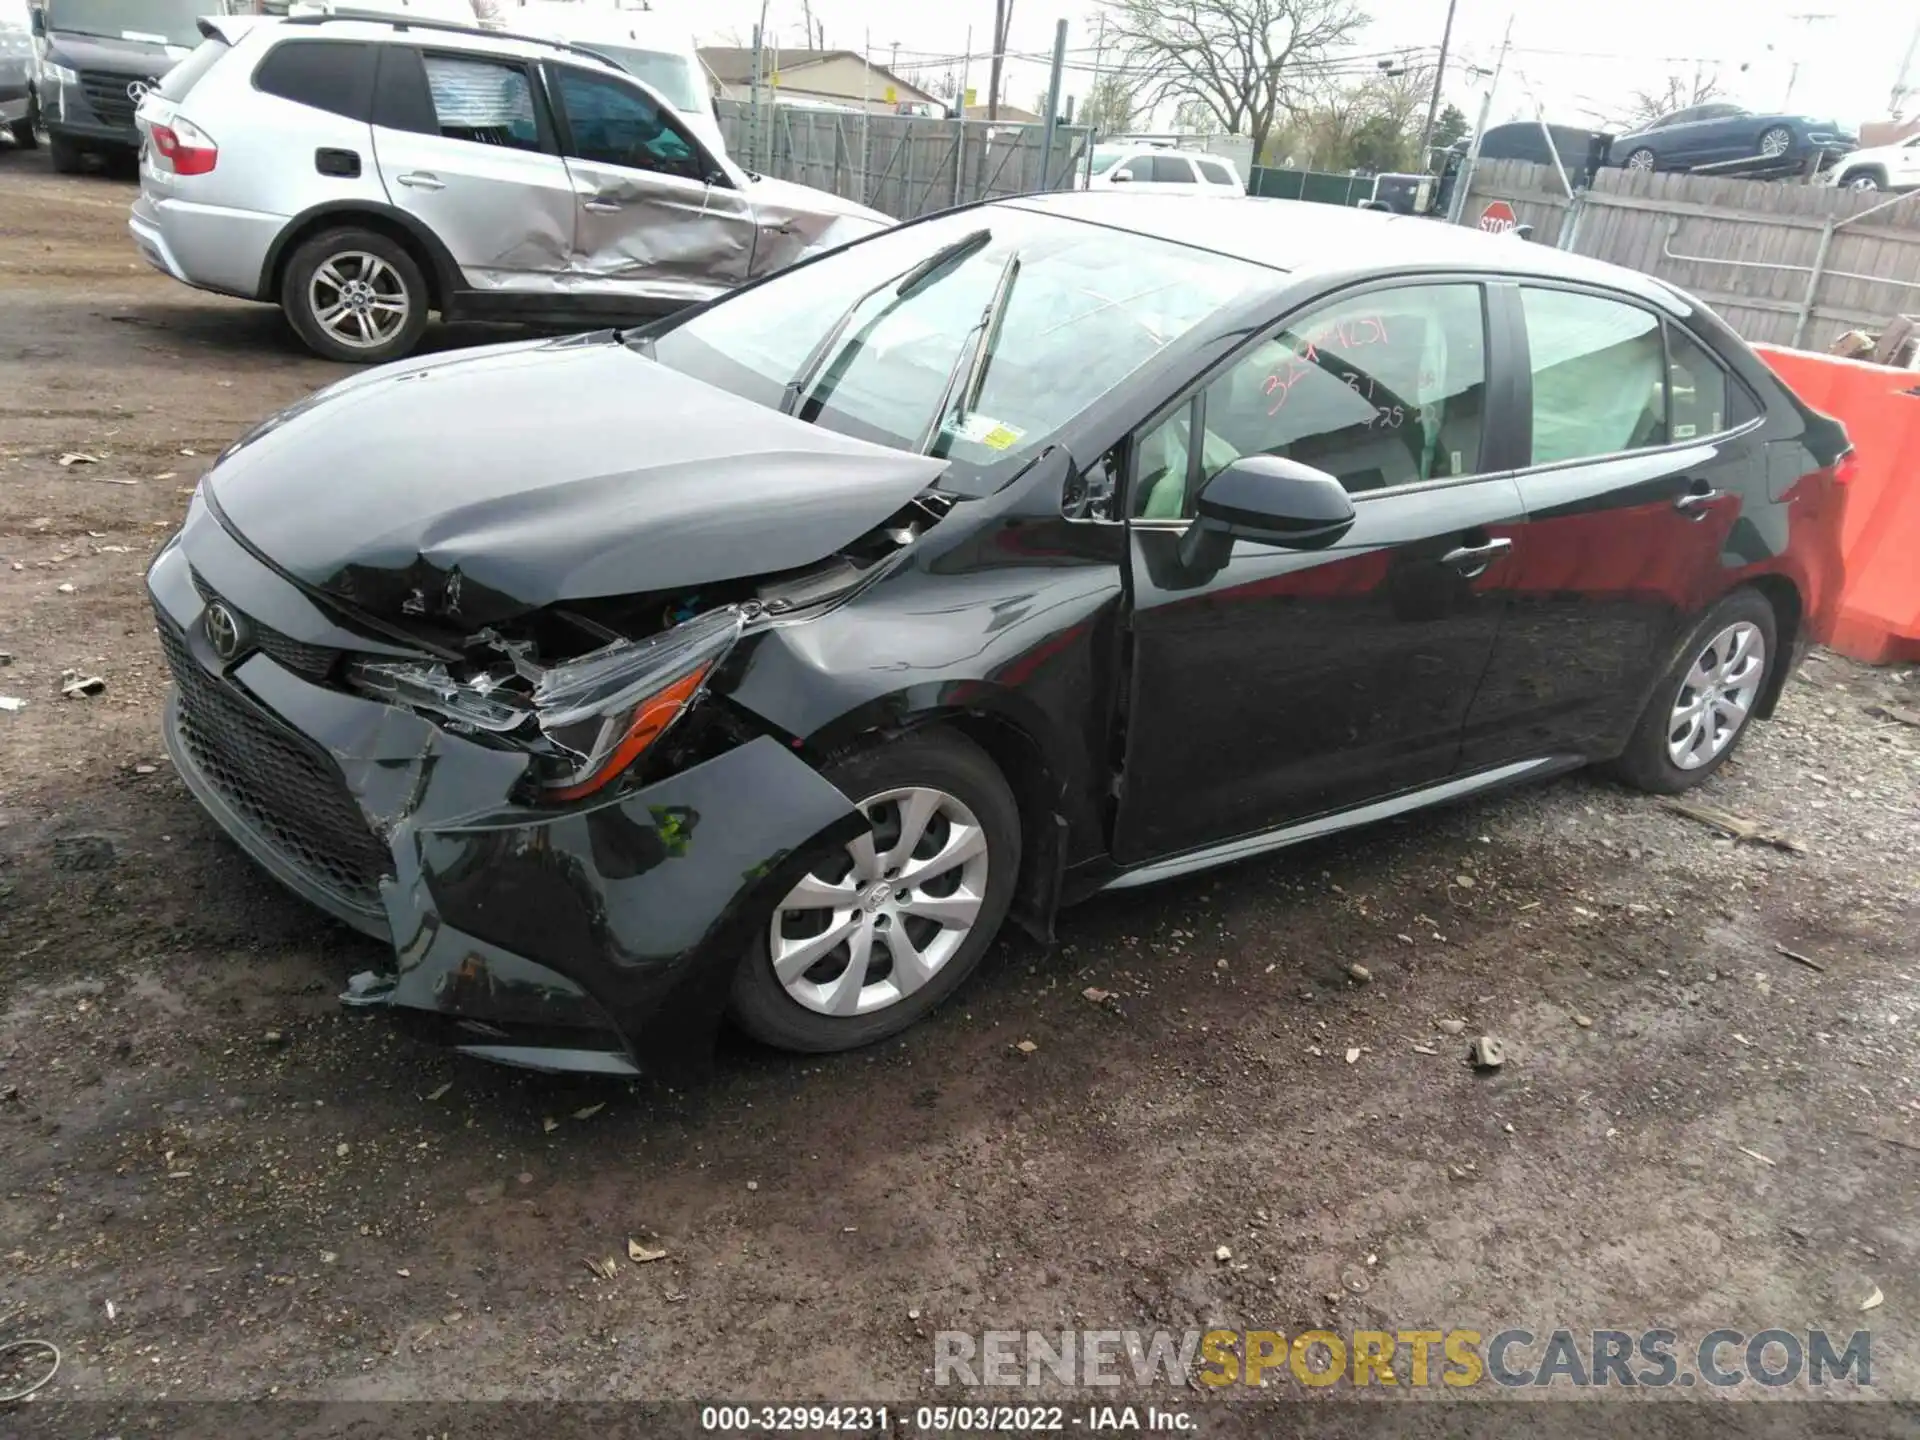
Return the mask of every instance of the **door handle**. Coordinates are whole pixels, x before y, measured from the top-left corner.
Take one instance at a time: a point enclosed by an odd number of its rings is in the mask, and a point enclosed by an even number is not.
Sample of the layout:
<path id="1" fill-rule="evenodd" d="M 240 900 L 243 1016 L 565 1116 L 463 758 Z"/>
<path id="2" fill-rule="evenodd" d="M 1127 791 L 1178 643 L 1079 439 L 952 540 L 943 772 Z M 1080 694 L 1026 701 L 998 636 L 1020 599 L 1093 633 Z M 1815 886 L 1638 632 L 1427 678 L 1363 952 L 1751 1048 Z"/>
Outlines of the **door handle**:
<path id="1" fill-rule="evenodd" d="M 1454 568 L 1468 578 L 1476 577 L 1488 569 L 1493 562 L 1511 550 L 1512 540 L 1506 537 L 1498 537 L 1478 545 L 1462 546 L 1446 552 L 1441 558 L 1441 563 Z"/>
<path id="2" fill-rule="evenodd" d="M 592 213 L 602 214 L 619 213 L 624 207 L 618 201 L 596 196 L 582 201 L 582 209 Z"/>
<path id="3" fill-rule="evenodd" d="M 444 183 L 435 175 L 429 172 L 407 172 L 396 177 L 399 184 L 412 188 L 433 191 L 445 189 Z"/>
<path id="4" fill-rule="evenodd" d="M 1708 507 L 1724 497 L 1726 492 L 1696 482 L 1696 486 L 1674 502 L 1674 509 L 1691 513 L 1696 520 L 1703 518 Z"/>

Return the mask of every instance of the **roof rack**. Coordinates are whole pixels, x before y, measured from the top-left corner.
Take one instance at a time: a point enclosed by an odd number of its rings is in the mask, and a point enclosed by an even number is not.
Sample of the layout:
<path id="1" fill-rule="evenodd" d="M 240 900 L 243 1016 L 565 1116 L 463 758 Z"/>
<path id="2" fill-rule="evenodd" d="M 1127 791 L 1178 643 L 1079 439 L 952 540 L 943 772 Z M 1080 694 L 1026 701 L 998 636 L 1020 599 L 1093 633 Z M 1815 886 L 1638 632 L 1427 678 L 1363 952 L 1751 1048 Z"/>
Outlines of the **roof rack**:
<path id="1" fill-rule="evenodd" d="M 322 13 L 286 17 L 281 23 L 288 25 L 318 26 L 333 22 L 384 23 L 402 31 L 412 29 L 459 34 L 542 45 L 590 58 L 602 65 L 622 73 L 621 68 L 603 54 L 587 47 L 549 37 L 491 28 L 428 17 L 419 17 L 382 10 L 341 7 Z"/>

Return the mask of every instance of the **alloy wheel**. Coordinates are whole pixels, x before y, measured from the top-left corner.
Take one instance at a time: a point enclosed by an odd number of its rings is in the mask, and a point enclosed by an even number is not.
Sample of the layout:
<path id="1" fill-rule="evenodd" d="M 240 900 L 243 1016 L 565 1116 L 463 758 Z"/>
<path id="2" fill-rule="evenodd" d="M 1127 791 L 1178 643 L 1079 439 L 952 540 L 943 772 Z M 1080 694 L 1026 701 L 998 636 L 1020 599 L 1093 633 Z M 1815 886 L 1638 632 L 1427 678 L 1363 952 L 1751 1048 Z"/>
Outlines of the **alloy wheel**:
<path id="1" fill-rule="evenodd" d="M 1848 182 L 1848 189 L 1857 192 L 1868 192 L 1875 191 L 1880 188 L 1876 177 L 1870 173 L 1854 176 Z"/>
<path id="2" fill-rule="evenodd" d="M 1763 155 L 1770 157 L 1777 157 L 1786 153 L 1792 142 L 1792 133 L 1783 127 L 1776 127 L 1769 130 L 1761 137 L 1760 150 Z"/>
<path id="3" fill-rule="evenodd" d="M 390 342 L 407 323 L 413 302 L 400 275 L 384 258 L 364 251 L 348 251 L 335 254 L 316 267 L 308 285 L 308 302 L 314 321 L 342 345 L 356 349 L 371 349 Z"/>
<path id="4" fill-rule="evenodd" d="M 1750 714 L 1766 671 L 1766 641 L 1757 625 L 1741 620 L 1716 634 L 1697 655 L 1683 677 L 1671 711 L 1667 735 L 1669 757 L 1680 770 L 1699 769 L 1727 750 Z"/>
<path id="5" fill-rule="evenodd" d="M 1626 164 L 1628 169 L 1638 171 L 1650 171 L 1655 168 L 1656 158 L 1651 150 L 1642 149 L 1636 151 L 1629 155 Z"/>
<path id="6" fill-rule="evenodd" d="M 913 787 L 883 791 L 858 806 L 874 827 L 801 880 L 776 908 L 770 926 L 769 951 L 777 978 L 789 997 L 812 1012 L 839 1017 L 866 1015 L 891 1006 L 928 984 L 965 944 L 984 903 L 991 860 L 985 831 L 967 805 L 940 789 Z"/>

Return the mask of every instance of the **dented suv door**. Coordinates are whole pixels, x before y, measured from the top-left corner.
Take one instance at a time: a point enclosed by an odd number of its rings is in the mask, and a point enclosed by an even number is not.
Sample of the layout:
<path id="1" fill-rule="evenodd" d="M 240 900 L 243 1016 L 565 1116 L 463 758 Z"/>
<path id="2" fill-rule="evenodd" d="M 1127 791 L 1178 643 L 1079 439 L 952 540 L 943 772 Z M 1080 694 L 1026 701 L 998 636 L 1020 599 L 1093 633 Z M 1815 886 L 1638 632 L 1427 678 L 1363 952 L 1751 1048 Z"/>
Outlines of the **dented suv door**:
<path id="1" fill-rule="evenodd" d="M 568 288 L 576 293 L 640 294 L 676 304 L 699 301 L 736 286 L 747 277 L 754 249 L 755 227 L 752 207 L 716 160 L 647 92 L 622 77 L 569 65 L 546 66 L 563 152 L 575 195 L 575 220 Z"/>

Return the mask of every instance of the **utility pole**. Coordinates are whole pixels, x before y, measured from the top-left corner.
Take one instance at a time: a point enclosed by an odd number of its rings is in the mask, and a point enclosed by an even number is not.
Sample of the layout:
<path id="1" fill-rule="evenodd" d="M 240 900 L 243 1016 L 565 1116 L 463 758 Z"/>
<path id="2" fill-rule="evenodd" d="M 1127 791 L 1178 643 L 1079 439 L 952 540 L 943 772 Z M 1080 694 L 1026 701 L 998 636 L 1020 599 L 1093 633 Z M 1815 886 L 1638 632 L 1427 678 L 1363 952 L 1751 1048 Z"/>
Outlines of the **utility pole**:
<path id="1" fill-rule="evenodd" d="M 1424 172 L 1427 162 L 1428 150 L 1435 125 L 1445 77 L 1451 31 L 1453 27 L 1457 0 L 1449 0 L 1446 19 L 1440 44 L 1433 88 L 1422 133 L 1418 154 L 1420 167 Z"/>
<path id="2" fill-rule="evenodd" d="M 759 169 L 759 142 L 761 115 L 761 103 L 763 76 L 763 29 L 761 24 L 755 24 L 753 31 L 753 65 L 750 97 L 749 158 L 749 169 Z M 764 18 L 765 4 L 763 0 L 762 12 Z"/>
<path id="3" fill-rule="evenodd" d="M 997 120 L 1003 68 L 1011 17 L 1012 0 L 995 0 L 994 40 L 990 66 L 987 117 L 990 122 Z"/>
<path id="4" fill-rule="evenodd" d="M 1461 223 L 1495 96 L 1510 44 L 1514 16 L 1510 13 L 1502 43 L 1488 88 L 1483 98 L 1470 150 L 1456 178 L 1448 215 L 1449 223 Z"/>
<path id="5" fill-rule="evenodd" d="M 1042 154 L 1038 188 L 1044 192 L 1049 188 L 1049 176 L 1059 108 L 1068 28 L 1068 21 L 1062 17 L 1057 23 L 1044 121 Z"/>
<path id="6" fill-rule="evenodd" d="M 811 48 L 814 44 L 814 28 L 810 0 L 802 0 L 804 35 L 804 46 Z"/>

